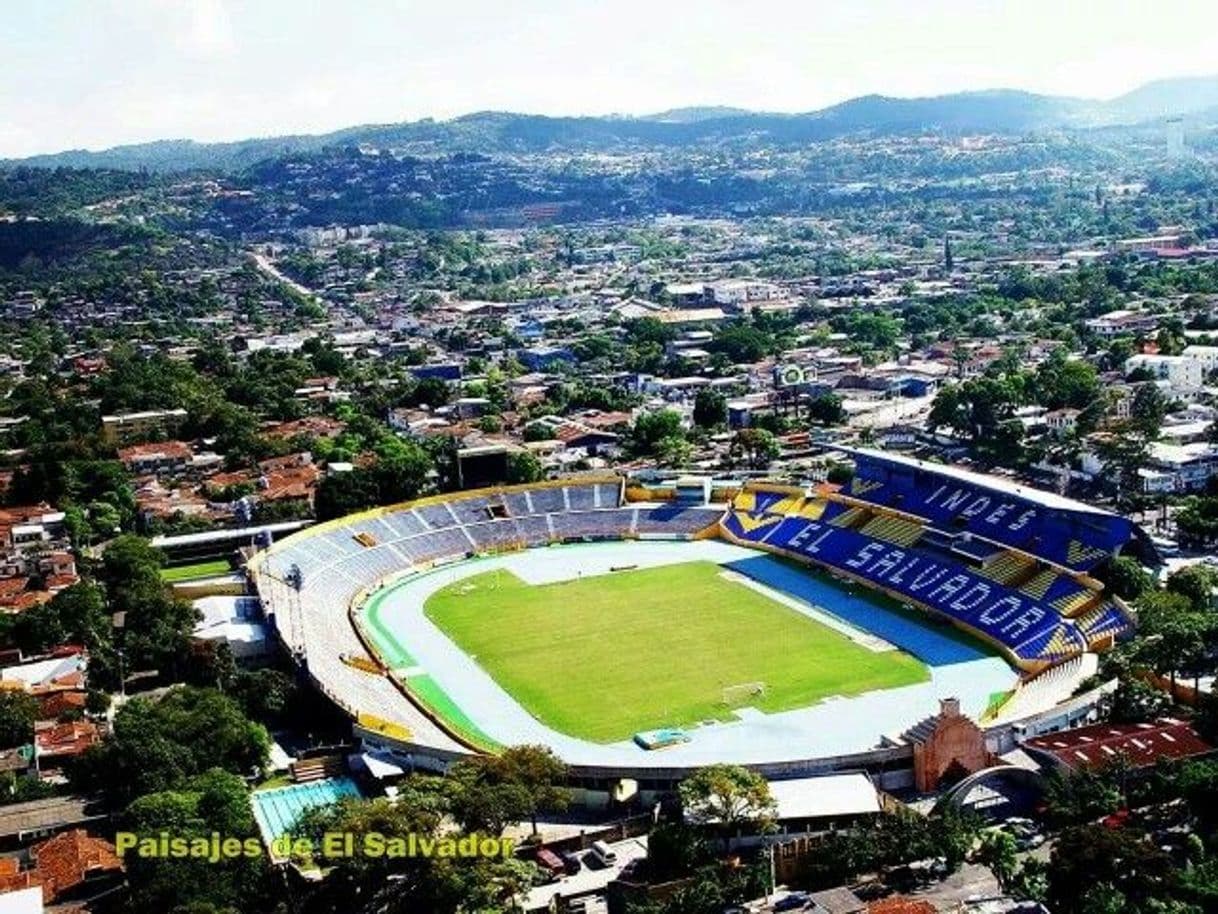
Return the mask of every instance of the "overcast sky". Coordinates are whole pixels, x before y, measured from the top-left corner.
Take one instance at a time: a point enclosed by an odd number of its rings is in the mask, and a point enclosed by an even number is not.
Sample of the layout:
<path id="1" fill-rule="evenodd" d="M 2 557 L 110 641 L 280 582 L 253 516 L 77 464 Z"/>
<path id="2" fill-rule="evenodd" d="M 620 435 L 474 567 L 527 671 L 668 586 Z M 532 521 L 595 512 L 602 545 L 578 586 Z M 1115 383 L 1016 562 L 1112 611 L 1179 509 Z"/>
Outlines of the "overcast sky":
<path id="1" fill-rule="evenodd" d="M 1209 0 L 574 0 L 0 0 L 0 157 L 180 137 L 217 140 L 334 129 L 352 124 L 449 117 L 486 108 L 552 114 L 648 113 L 685 105 L 718 104 L 779 111 L 806 111 L 869 92 L 908 96 L 997 87 L 1100 97 L 1115 96 L 1153 78 L 1218 73 L 1218 2 Z"/>

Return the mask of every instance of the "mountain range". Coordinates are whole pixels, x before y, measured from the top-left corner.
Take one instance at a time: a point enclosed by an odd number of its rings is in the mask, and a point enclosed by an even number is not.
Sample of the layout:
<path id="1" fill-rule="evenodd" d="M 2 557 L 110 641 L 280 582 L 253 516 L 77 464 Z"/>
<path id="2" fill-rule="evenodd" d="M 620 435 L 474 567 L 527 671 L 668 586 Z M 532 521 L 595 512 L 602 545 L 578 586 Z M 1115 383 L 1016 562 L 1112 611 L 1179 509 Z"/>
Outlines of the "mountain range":
<path id="1" fill-rule="evenodd" d="M 102 151 L 74 150 L 0 162 L 41 167 L 98 167 L 163 171 L 238 170 L 275 156 L 362 144 L 399 148 L 418 154 L 463 152 L 494 153 L 676 146 L 740 142 L 763 142 L 780 145 L 816 142 L 854 134 L 891 135 L 929 131 L 948 133 L 1019 133 L 1057 129 L 1083 129 L 1137 124 L 1179 118 L 1207 126 L 1218 125 L 1218 75 L 1153 81 L 1115 99 L 1099 100 L 998 89 L 909 99 L 870 94 L 815 111 L 795 114 L 769 113 L 717 106 L 681 108 L 646 116 L 553 117 L 505 112 L 480 112 L 445 121 L 424 120 L 394 124 L 356 126 L 324 134 L 269 137 L 222 143 L 169 140 L 113 147 Z"/>

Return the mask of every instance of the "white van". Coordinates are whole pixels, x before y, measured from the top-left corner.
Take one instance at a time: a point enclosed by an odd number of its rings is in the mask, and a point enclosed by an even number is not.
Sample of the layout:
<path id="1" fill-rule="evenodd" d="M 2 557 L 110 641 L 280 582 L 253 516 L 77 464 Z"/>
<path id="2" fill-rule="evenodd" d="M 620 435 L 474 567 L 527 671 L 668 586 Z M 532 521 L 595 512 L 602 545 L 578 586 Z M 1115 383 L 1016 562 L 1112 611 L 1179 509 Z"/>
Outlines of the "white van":
<path id="1" fill-rule="evenodd" d="M 615 852 L 603 841 L 598 840 L 593 842 L 590 848 L 589 854 L 595 858 L 599 865 L 606 868 L 614 866 L 617 861 Z"/>

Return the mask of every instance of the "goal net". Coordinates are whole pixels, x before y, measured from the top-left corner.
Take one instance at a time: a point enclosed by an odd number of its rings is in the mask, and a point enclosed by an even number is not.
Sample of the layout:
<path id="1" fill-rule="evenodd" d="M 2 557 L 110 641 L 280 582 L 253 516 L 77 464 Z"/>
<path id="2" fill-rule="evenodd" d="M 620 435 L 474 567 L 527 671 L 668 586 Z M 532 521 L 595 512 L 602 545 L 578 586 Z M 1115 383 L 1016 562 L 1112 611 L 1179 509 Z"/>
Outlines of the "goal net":
<path id="1" fill-rule="evenodd" d="M 750 703 L 765 694 L 766 686 L 764 681 L 755 681 L 725 686 L 722 691 L 722 701 L 725 706 L 736 707 Z"/>

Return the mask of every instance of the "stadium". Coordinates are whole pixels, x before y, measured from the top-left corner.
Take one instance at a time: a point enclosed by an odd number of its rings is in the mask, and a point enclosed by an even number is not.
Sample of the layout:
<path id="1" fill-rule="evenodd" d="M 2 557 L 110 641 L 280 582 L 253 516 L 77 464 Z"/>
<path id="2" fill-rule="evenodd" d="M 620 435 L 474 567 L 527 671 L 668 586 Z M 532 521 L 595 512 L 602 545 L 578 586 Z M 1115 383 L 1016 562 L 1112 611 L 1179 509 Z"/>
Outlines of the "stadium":
<path id="1" fill-rule="evenodd" d="M 775 777 L 864 769 L 889 784 L 906 780 L 920 725 L 947 699 L 978 723 L 995 745 L 1085 719 L 1095 699 L 1074 694 L 1096 668 L 1096 654 L 1132 632 L 1135 619 L 1093 574 L 1120 551 L 1149 549 L 1145 535 L 1127 519 L 1075 501 L 970 471 L 876 451 L 842 448 L 856 468 L 850 483 L 802 488 L 761 482 L 723 483 L 692 477 L 652 485 L 616 476 L 595 476 L 446 494 L 324 522 L 270 545 L 250 560 L 249 571 L 279 638 L 309 679 L 351 717 L 365 748 L 404 764 L 440 769 L 463 755 L 525 742 L 549 745 L 591 790 L 610 791 L 620 778 L 660 789 L 693 768 L 713 762 L 743 763 Z"/>

